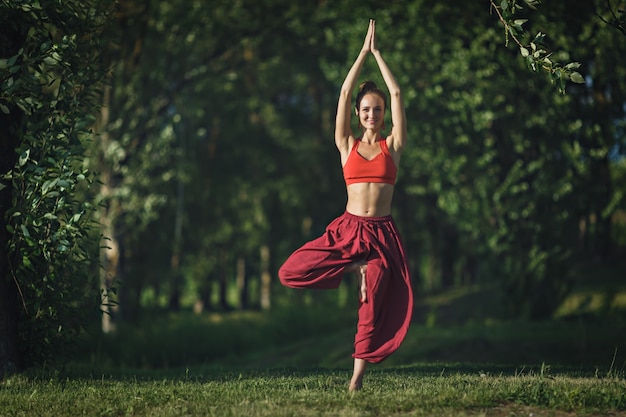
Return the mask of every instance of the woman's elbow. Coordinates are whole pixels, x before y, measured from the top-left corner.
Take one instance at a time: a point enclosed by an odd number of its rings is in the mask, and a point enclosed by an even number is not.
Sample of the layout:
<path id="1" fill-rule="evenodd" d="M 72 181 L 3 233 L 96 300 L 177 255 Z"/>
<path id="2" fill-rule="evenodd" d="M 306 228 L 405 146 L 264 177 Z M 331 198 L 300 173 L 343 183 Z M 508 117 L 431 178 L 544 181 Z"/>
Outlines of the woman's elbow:
<path id="1" fill-rule="evenodd" d="M 391 90 L 390 91 L 390 97 L 393 99 L 401 99 L 402 95 L 401 89 L 399 88 L 395 88 Z"/>

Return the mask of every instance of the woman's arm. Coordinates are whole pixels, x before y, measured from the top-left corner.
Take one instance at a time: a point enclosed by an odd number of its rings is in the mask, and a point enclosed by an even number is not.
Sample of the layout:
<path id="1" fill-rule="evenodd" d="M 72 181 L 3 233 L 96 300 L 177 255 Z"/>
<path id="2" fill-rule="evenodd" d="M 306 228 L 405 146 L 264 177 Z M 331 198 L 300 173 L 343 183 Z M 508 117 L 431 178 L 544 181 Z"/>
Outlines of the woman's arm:
<path id="1" fill-rule="evenodd" d="M 390 94 L 392 123 L 391 140 L 392 149 L 396 152 L 400 153 L 406 143 L 407 136 L 406 115 L 402 100 L 402 96 L 400 88 L 395 78 L 388 67 L 377 47 L 375 35 L 375 24 L 372 28 L 371 45 L 370 49 L 375 58 L 382 75 Z"/>
<path id="2" fill-rule="evenodd" d="M 339 96 L 337 110 L 335 128 L 335 142 L 337 147 L 342 154 L 342 157 L 347 155 L 349 148 L 349 142 L 353 135 L 350 125 L 352 108 L 351 101 L 352 94 L 359 76 L 360 71 L 367 56 L 371 49 L 371 42 L 373 34 L 373 22 L 371 19 L 363 46 L 357 58 L 348 73 L 342 85 L 341 91 Z"/>

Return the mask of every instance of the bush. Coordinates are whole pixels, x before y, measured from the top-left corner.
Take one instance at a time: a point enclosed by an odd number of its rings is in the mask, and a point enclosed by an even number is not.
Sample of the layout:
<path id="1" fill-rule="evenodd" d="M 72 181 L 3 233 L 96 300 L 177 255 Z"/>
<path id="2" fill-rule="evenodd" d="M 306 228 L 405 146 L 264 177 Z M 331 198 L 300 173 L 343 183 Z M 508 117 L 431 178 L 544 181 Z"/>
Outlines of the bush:
<path id="1" fill-rule="evenodd" d="M 88 237 L 92 221 L 91 214 L 94 208 L 86 197 L 93 175 L 83 168 L 85 143 L 89 139 L 98 97 L 97 87 L 103 74 L 96 52 L 103 39 L 98 35 L 107 19 L 107 3 L 88 0 L 55 1 L 1 0 L 2 37 L 17 39 L 22 43 L 13 49 L 18 52 L 6 59 L 0 59 L 0 112 L 22 122 L 9 132 L 18 157 L 13 169 L 0 173 L 0 187 L 10 187 L 12 194 L 11 207 L 0 207 L 0 211 L 10 236 L 7 246 L 10 277 L 0 277 L 15 284 L 19 293 L 18 332 L 21 361 L 24 366 L 44 361 L 75 337 L 87 312 L 97 313 L 99 302 L 96 285 L 90 282 L 88 272 L 93 265 L 93 254 L 97 252 L 97 243 Z"/>

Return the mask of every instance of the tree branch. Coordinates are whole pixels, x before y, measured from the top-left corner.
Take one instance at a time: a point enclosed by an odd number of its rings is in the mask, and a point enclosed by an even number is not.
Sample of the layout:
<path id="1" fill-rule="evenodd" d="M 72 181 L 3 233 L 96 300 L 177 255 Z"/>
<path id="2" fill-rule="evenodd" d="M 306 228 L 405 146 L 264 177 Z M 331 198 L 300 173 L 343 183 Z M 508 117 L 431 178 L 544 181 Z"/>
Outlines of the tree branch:
<path id="1" fill-rule="evenodd" d="M 544 49 L 542 49 L 545 34 L 540 32 L 527 44 L 523 43 L 519 38 L 526 33 L 522 26 L 528 19 L 514 19 L 515 12 L 523 8 L 517 4 L 517 0 L 503 0 L 498 7 L 494 0 L 489 0 L 491 10 L 495 10 L 505 30 L 505 46 L 508 46 L 509 35 L 518 46 L 521 54 L 524 58 L 529 69 L 536 73 L 539 68 L 545 71 L 549 74 L 552 83 L 557 85 L 559 92 L 564 93 L 566 84 L 568 80 L 580 84 L 584 83 L 584 79 L 582 75 L 575 70 L 580 67 L 580 63 L 576 62 L 571 62 L 565 65 L 553 62 L 550 58 L 552 54 Z M 533 8 L 538 1 L 532 0 L 524 0 L 529 7 Z"/>

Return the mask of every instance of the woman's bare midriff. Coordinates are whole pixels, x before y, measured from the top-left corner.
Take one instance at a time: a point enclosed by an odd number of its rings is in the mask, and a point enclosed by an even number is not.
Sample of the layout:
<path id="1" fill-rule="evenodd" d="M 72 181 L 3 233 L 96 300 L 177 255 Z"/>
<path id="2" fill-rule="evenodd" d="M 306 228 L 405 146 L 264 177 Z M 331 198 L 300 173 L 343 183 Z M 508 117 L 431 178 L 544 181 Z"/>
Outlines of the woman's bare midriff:
<path id="1" fill-rule="evenodd" d="M 382 183 L 355 183 L 347 186 L 347 199 L 346 211 L 354 215 L 365 217 L 375 217 L 386 216 L 391 213 L 391 204 L 395 185 Z"/>

